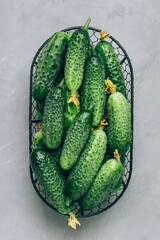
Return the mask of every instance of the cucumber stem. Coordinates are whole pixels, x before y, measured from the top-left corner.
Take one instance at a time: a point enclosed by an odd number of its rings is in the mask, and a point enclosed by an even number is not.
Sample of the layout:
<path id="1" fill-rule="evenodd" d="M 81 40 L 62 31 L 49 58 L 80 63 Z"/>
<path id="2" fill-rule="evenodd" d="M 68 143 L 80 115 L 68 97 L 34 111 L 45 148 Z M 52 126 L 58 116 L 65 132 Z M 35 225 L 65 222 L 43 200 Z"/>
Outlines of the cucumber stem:
<path id="1" fill-rule="evenodd" d="M 114 152 L 114 157 L 118 160 L 116 161 L 120 162 L 120 158 L 117 148 Z"/>
<path id="2" fill-rule="evenodd" d="M 100 123 L 99 129 L 103 130 L 101 129 L 105 128 L 103 127 L 109 124 L 108 123 L 104 117 Z"/>
<path id="3" fill-rule="evenodd" d="M 90 19 L 89 17 L 85 24 L 83 28 L 84 29 L 87 31 L 88 31 L 88 28 L 91 21 L 91 17 Z"/>
<path id="4" fill-rule="evenodd" d="M 103 130 L 104 126 L 108 125 L 107 119 L 108 115 L 106 114 L 104 114 L 102 121 L 100 123 L 99 129 Z"/>
<path id="5" fill-rule="evenodd" d="M 102 30 L 100 33 L 100 37 L 101 35 L 100 40 L 101 41 L 105 39 L 105 38 L 109 38 L 111 36 L 105 32 L 107 31 Z"/>
<path id="6" fill-rule="evenodd" d="M 79 95 L 78 97 L 77 93 L 75 93 L 71 92 L 71 96 L 69 100 L 68 99 L 67 103 L 73 102 L 76 106 L 80 104 L 78 100 Z"/>

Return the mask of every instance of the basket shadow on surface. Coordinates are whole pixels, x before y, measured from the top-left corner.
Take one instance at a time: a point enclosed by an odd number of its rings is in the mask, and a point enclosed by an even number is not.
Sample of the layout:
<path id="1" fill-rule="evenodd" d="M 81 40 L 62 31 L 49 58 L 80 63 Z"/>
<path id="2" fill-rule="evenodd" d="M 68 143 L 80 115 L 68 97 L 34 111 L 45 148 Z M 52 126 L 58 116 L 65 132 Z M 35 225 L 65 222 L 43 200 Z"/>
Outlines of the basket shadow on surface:
<path id="1" fill-rule="evenodd" d="M 129 105 L 131 109 L 132 129 L 132 142 L 130 147 L 126 154 L 125 159 L 125 168 L 123 180 L 122 184 L 119 190 L 115 193 L 108 197 L 97 207 L 89 211 L 82 211 L 78 218 L 84 217 L 88 217 L 96 215 L 101 213 L 105 211 L 115 204 L 122 196 L 126 190 L 128 186 L 131 177 L 132 169 L 133 147 L 133 106 L 134 108 L 133 101 L 133 93 L 134 89 L 133 80 L 133 71 L 132 67 L 131 62 L 125 50 L 121 45 L 114 37 L 110 36 L 111 37 L 107 39 L 113 46 L 118 58 L 121 65 L 125 80 L 127 94 Z M 31 152 L 31 146 L 34 140 L 34 136 L 38 129 L 38 125 L 41 121 L 38 117 L 36 113 L 36 104 L 32 96 L 32 85 L 34 78 L 37 62 L 43 48 L 45 44 L 48 40 L 39 48 L 32 62 L 30 74 L 30 98 L 29 121 L 29 140 L 30 154 Z M 30 166 L 30 174 L 32 183 L 37 193 L 42 200 L 49 206 L 56 211 L 57 211 L 52 205 L 46 197 L 39 183 Z M 89 34 L 92 45 L 96 45 L 99 40 L 100 32 L 102 30 L 98 29 L 89 27 Z M 82 26 L 78 26 L 62 30 L 67 33 L 76 30 Z M 79 208 L 78 202 L 77 204 L 76 202 L 74 212 L 76 212 Z"/>

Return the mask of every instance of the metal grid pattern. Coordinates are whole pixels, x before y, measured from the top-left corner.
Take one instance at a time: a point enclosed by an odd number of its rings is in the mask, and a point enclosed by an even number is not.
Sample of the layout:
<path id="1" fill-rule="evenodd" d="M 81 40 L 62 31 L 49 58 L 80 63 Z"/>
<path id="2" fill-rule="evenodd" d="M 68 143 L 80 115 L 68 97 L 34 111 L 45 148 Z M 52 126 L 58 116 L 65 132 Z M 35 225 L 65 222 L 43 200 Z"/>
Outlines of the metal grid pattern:
<path id="1" fill-rule="evenodd" d="M 114 48 L 122 68 L 123 73 L 125 78 L 125 82 L 127 91 L 128 101 L 131 109 L 132 125 L 132 142 L 130 147 L 126 154 L 125 161 L 125 168 L 123 180 L 122 184 L 119 190 L 115 193 L 109 196 L 107 196 L 105 200 L 97 207 L 89 211 L 82 211 L 78 217 L 88 217 L 93 216 L 99 214 L 108 209 L 113 205 L 121 198 L 125 191 L 128 186 L 131 177 L 132 169 L 133 145 L 133 93 L 134 89 L 133 82 L 133 71 L 131 63 L 129 58 L 125 50 L 121 45 L 114 37 L 111 36 L 105 40 L 110 42 Z M 35 133 L 38 131 L 38 124 L 40 121 L 37 116 L 36 111 L 36 104 L 32 96 L 32 85 L 34 78 L 34 76 L 38 59 L 44 46 L 47 41 L 39 48 L 34 58 L 31 66 L 30 77 L 30 107 L 29 111 L 30 111 L 29 119 L 30 141 L 30 153 L 31 151 L 31 146 L 33 142 Z M 50 203 L 46 197 L 41 187 L 38 182 L 36 177 L 32 171 L 30 166 L 30 174 L 32 183 L 36 191 L 42 200 L 49 206 L 53 209 L 57 211 Z M 95 46 L 100 39 L 100 29 L 93 28 L 89 27 L 89 34 L 91 42 Z M 62 30 L 67 33 L 75 30 L 81 27 L 81 26 L 74 27 Z M 74 212 L 76 213 L 79 208 L 78 202 L 77 204 L 76 202 Z"/>

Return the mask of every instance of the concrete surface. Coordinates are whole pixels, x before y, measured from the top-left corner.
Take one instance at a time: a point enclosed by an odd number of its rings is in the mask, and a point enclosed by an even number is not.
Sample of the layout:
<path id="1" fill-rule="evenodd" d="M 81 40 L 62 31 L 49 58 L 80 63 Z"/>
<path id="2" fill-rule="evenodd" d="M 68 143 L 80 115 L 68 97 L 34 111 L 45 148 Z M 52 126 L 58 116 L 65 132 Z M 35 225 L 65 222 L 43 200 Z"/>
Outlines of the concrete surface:
<path id="1" fill-rule="evenodd" d="M 116 1 L 101 0 L 97 1 L 93 0 L 80 1 L 66 0 L 25 0 L 0 0 L 0 27 L 1 31 L 0 42 L 0 109 L 1 113 L 0 136 L 0 185 L 0 235 L 2 240 L 27 240 L 31 239 L 38 240 L 54 239 L 59 240 L 85 239 L 100 240 L 108 239 L 113 240 L 160 240 L 160 208 L 159 204 L 160 194 L 160 161 L 159 157 L 160 135 L 160 59 L 160 46 L 159 42 L 160 36 L 160 4 L 158 0 L 153 1 L 135 0 L 128 1 L 126 0 Z M 100 215 L 86 219 L 81 219 L 81 226 L 75 231 L 67 226 L 67 218 L 53 211 L 41 201 L 31 185 L 28 168 L 29 162 L 29 153 L 28 149 L 29 141 L 28 121 L 29 115 L 29 75 L 32 58 L 41 44 L 55 32 L 70 26 L 82 25 L 88 17 L 92 18 L 91 26 L 107 30 L 125 47 L 132 62 L 134 70 L 135 84 L 134 160 L 132 178 L 128 188 L 123 197 L 116 205 L 106 212 Z"/>

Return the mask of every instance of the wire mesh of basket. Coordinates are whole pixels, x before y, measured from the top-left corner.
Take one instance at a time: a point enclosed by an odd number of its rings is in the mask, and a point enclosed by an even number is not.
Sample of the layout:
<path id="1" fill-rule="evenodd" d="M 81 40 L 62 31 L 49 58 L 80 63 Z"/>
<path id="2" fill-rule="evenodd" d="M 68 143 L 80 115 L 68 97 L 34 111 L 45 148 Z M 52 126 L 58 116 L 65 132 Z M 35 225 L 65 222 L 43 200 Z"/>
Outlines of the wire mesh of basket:
<path id="1" fill-rule="evenodd" d="M 128 100 L 131 111 L 132 129 L 132 142 L 128 151 L 125 156 L 125 160 L 124 175 L 122 184 L 119 190 L 111 195 L 106 197 L 106 199 L 97 207 L 89 211 L 82 211 L 78 217 L 81 218 L 93 216 L 101 213 L 105 211 L 114 205 L 122 196 L 126 190 L 130 181 L 131 177 L 132 169 L 133 147 L 133 121 L 134 115 L 133 117 L 134 103 L 134 87 L 133 70 L 131 62 L 125 50 L 122 46 L 114 37 L 110 36 L 107 40 L 112 44 L 117 55 L 119 61 L 121 65 L 125 80 L 126 87 Z M 38 124 L 42 121 L 38 117 L 36 113 L 36 103 L 32 96 L 32 84 L 34 80 L 34 77 L 38 60 L 41 54 L 42 50 L 44 46 L 48 40 L 46 40 L 38 50 L 33 59 L 30 72 L 30 97 L 29 120 L 29 138 L 30 154 L 31 152 L 31 147 L 34 140 L 34 136 L 38 129 Z M 47 198 L 37 179 L 30 166 L 30 172 L 31 180 L 35 190 L 39 196 L 48 206 L 57 211 Z M 102 30 L 90 27 L 88 31 L 92 45 L 96 45 L 100 39 L 100 31 Z M 76 26 L 74 27 L 68 28 L 61 31 L 67 32 L 66 33 L 74 31 L 82 26 Z M 77 212 L 79 209 L 78 203 L 75 203 L 75 208 L 73 212 Z"/>

